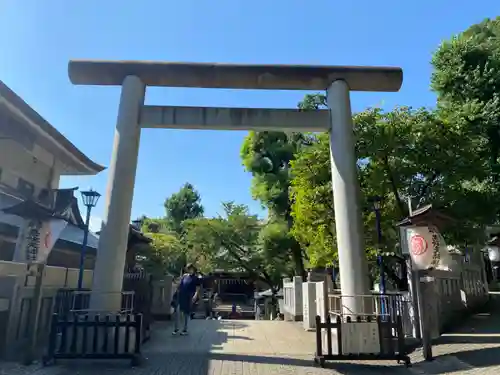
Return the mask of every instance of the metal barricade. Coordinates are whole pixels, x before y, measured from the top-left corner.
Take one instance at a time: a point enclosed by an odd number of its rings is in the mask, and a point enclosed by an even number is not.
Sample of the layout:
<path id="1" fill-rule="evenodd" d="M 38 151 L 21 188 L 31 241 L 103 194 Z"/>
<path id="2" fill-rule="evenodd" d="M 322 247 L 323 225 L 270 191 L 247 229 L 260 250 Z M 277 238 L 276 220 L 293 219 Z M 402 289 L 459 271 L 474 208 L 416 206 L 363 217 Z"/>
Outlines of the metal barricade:
<path id="1" fill-rule="evenodd" d="M 316 347 L 315 362 L 322 366 L 329 360 L 369 360 L 392 359 L 402 362 L 407 366 L 411 364 L 406 345 L 403 327 L 403 319 L 406 303 L 405 297 L 399 294 L 377 294 L 350 296 L 329 294 L 328 301 L 329 314 L 324 317 L 316 316 Z"/>
<path id="2" fill-rule="evenodd" d="M 142 314 L 118 314 L 102 316 L 95 314 L 64 316 L 53 314 L 47 355 L 43 359 L 43 365 L 53 364 L 59 359 L 129 359 L 132 366 L 139 365 L 141 360 L 142 328 Z"/>
<path id="3" fill-rule="evenodd" d="M 328 310 L 333 319 L 337 316 L 358 316 L 365 318 L 369 316 L 373 319 L 380 316 L 383 321 L 395 323 L 399 316 L 401 319 L 405 336 L 410 336 L 412 331 L 411 312 L 412 303 L 409 296 L 399 293 L 382 294 L 378 293 L 372 293 L 372 294 L 352 296 L 333 294 L 328 294 Z M 357 307 L 361 307 L 360 311 L 353 311 L 349 308 L 353 305 Z"/>
<path id="4" fill-rule="evenodd" d="M 74 290 L 71 295 L 71 307 L 70 312 L 79 314 L 92 312 L 98 313 L 101 311 L 90 309 L 90 299 L 92 291 L 88 290 Z M 124 291 L 120 292 L 116 292 L 102 293 L 106 298 L 121 298 L 121 308 L 115 313 L 124 314 L 129 314 L 134 313 L 135 303 L 135 292 L 131 291 Z"/>

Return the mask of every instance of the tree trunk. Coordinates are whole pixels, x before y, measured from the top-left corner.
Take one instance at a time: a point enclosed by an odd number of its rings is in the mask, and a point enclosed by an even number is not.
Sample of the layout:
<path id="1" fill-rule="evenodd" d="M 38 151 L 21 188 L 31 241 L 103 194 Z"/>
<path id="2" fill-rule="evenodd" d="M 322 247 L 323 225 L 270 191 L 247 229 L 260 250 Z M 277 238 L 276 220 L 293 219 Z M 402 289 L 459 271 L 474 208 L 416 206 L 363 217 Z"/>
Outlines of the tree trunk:
<path id="1" fill-rule="evenodd" d="M 294 272 L 295 276 L 301 276 L 304 280 L 305 274 L 304 262 L 303 255 L 303 251 L 299 243 L 294 240 L 290 250 L 293 263 L 294 263 Z M 290 212 L 286 212 L 286 219 L 289 231 L 291 231 L 293 224 L 293 219 Z"/>
<path id="2" fill-rule="evenodd" d="M 299 244 L 298 243 L 294 243 L 291 249 L 292 260 L 294 264 L 294 272 L 295 276 L 300 276 L 304 279 L 305 275 L 305 271 L 304 262 L 302 254 L 302 250 Z"/>

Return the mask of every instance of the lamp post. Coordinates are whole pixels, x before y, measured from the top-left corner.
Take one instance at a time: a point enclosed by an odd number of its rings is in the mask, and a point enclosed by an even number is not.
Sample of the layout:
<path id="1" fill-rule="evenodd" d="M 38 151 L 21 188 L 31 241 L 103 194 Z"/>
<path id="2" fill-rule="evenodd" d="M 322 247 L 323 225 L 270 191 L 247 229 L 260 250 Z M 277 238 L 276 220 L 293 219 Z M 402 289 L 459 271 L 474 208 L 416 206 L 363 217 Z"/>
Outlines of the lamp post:
<path id="1" fill-rule="evenodd" d="M 370 200 L 373 206 L 374 214 L 375 212 L 376 224 L 378 250 L 377 261 L 378 261 L 380 277 L 380 293 L 383 295 L 386 291 L 385 282 L 384 267 L 382 253 L 382 239 L 381 220 L 381 216 L 380 211 L 382 199 L 380 196 L 374 196 L 370 198 Z"/>
<path id="2" fill-rule="evenodd" d="M 498 264 L 500 261 L 500 251 L 499 247 L 495 246 L 488 246 L 487 249 L 487 253 L 491 266 L 492 275 L 491 275 L 494 281 L 497 282 L 498 278 Z"/>
<path id="3" fill-rule="evenodd" d="M 91 190 L 81 192 L 83 204 L 87 207 L 86 219 L 85 223 L 84 234 L 82 245 L 80 260 L 80 264 L 78 282 L 78 289 L 82 289 L 83 278 L 85 257 L 89 231 L 90 217 L 91 211 L 93 207 L 95 207 L 101 195 L 97 192 L 90 189 Z"/>

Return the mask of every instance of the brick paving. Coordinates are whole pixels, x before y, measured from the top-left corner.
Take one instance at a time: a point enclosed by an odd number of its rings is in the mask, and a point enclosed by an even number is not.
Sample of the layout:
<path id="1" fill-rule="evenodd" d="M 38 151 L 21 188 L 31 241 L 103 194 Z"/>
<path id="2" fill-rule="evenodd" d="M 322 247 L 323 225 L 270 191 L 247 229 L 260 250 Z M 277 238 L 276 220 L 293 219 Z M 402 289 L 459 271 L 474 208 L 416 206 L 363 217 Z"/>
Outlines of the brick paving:
<path id="1" fill-rule="evenodd" d="M 144 346 L 143 352 L 145 359 L 141 367 L 131 368 L 128 361 L 114 362 L 60 361 L 57 365 L 44 368 L 37 365 L 26 367 L 14 364 L 0 364 L 0 375 L 105 375 L 109 374 L 164 375 L 265 375 L 269 374 L 282 375 L 328 374 L 333 375 L 368 375 L 372 374 L 395 375 L 421 375 L 448 374 L 459 375 L 500 374 L 500 308 L 492 313 L 477 314 L 465 324 L 464 328 L 443 336 L 433 350 L 436 360 L 428 363 L 422 361 L 421 353 L 417 351 L 411 355 L 414 364 L 412 368 L 406 369 L 392 361 L 369 362 L 329 363 L 325 369 L 314 367 L 312 359 L 315 346 L 314 333 L 305 332 L 299 323 L 272 321 L 213 321 L 197 320 L 191 321 L 191 334 L 186 337 L 173 337 L 168 323 L 159 323 L 155 325 L 152 340 Z"/>

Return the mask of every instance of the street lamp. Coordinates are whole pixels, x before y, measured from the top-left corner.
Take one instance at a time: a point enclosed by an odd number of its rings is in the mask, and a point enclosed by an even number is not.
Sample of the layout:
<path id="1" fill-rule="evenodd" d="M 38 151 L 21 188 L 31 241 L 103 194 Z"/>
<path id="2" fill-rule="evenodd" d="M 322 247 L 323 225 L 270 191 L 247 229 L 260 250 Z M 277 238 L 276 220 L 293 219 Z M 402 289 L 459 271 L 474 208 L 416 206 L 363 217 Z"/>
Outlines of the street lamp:
<path id="1" fill-rule="evenodd" d="M 489 245 L 486 250 L 488 258 L 490 262 L 491 268 L 491 276 L 495 282 L 498 280 L 498 264 L 500 261 L 500 251 L 499 247 Z"/>
<path id="2" fill-rule="evenodd" d="M 133 220 L 132 223 L 133 227 L 137 229 L 137 230 L 141 230 L 143 221 L 142 219 L 135 219 L 137 220 Z"/>
<path id="3" fill-rule="evenodd" d="M 86 221 L 85 223 L 84 234 L 80 259 L 80 264 L 78 282 L 78 289 L 82 289 L 83 278 L 85 257 L 89 231 L 90 217 L 91 211 L 93 207 L 95 207 L 101 195 L 97 192 L 90 189 L 90 190 L 81 192 L 83 204 L 87 207 Z"/>
<path id="4" fill-rule="evenodd" d="M 377 260 L 379 265 L 380 279 L 380 293 L 383 295 L 386 291 L 385 282 L 384 267 L 382 253 L 382 239 L 381 220 L 381 216 L 380 211 L 382 199 L 380 196 L 374 196 L 369 199 L 372 204 L 376 219 L 376 226 L 378 247 L 378 251 Z"/>
<path id="5" fill-rule="evenodd" d="M 499 247 L 495 246 L 489 246 L 487 249 L 488 259 L 489 257 L 490 262 L 495 263 L 500 261 L 500 251 Z"/>

